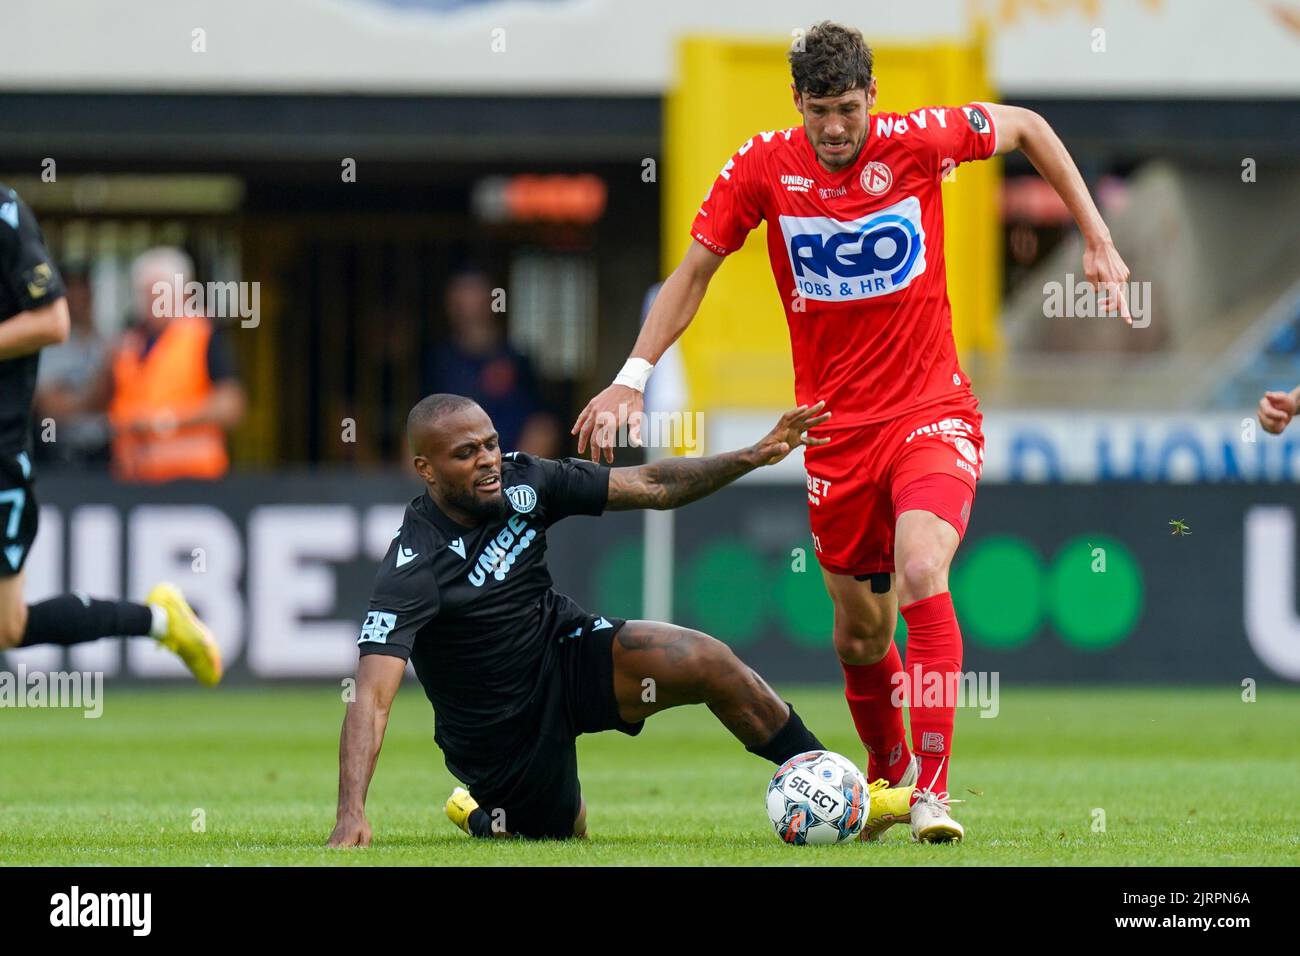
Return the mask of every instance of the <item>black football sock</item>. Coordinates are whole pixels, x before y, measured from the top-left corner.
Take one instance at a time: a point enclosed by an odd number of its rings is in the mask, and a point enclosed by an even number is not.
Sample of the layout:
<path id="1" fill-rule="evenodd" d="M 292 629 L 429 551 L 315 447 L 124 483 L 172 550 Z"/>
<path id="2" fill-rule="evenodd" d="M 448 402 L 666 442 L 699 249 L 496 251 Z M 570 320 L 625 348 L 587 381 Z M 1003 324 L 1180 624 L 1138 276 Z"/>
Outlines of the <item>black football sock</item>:
<path id="1" fill-rule="evenodd" d="M 470 812 L 467 821 L 470 835 L 477 838 L 490 838 L 494 836 L 490 818 L 486 812 L 479 807 Z"/>
<path id="2" fill-rule="evenodd" d="M 750 752 L 779 765 L 792 757 L 805 752 L 826 749 L 812 732 L 808 730 L 791 705 L 789 718 L 782 728 L 765 744 L 747 748 Z"/>
<path id="3" fill-rule="evenodd" d="M 147 605 L 125 601 L 95 599 L 75 594 L 65 594 L 28 606 L 27 624 L 19 646 L 23 647 L 42 644 L 73 645 L 106 637 L 123 636 L 145 636 L 150 634 L 153 621 L 153 610 Z"/>

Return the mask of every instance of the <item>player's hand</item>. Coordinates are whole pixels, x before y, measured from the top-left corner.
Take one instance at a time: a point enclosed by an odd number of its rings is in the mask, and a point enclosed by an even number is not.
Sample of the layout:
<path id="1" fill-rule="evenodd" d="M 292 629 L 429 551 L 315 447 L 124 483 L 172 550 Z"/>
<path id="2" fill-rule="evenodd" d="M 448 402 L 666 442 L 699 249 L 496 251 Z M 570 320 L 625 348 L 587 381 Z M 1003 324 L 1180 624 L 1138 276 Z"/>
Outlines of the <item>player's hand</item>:
<path id="1" fill-rule="evenodd" d="M 783 414 L 772 431 L 754 446 L 760 465 L 772 465 L 781 461 L 796 447 L 803 445 L 813 446 L 828 444 L 830 438 L 812 438 L 805 433 L 809 430 L 830 420 L 831 413 L 822 411 L 825 406 L 824 400 L 812 406 L 799 406 Z"/>
<path id="2" fill-rule="evenodd" d="M 1288 425 L 1296 413 L 1295 401 L 1290 393 L 1277 391 L 1268 391 L 1259 401 L 1257 412 L 1259 422 L 1266 432 L 1279 435 Z"/>
<path id="3" fill-rule="evenodd" d="M 1130 276 L 1130 271 L 1112 242 L 1108 240 L 1088 245 L 1084 253 L 1083 262 L 1086 279 L 1097 289 L 1099 314 L 1106 315 L 1118 309 L 1119 315 L 1131 326 L 1132 319 L 1127 300 L 1127 283 Z"/>
<path id="4" fill-rule="evenodd" d="M 367 847 L 371 844 L 372 836 L 371 828 L 364 815 L 348 814 L 340 817 L 327 843 L 328 848 L 342 848 Z"/>
<path id="5" fill-rule="evenodd" d="M 629 423 L 629 417 L 635 415 L 629 426 L 629 440 L 635 447 L 641 444 L 640 427 L 644 403 L 643 393 L 624 385 L 611 384 L 591 400 L 580 414 L 570 432 L 578 437 L 578 454 L 585 454 L 589 442 L 591 460 L 598 463 L 602 455 L 611 465 L 614 460 L 614 449 L 619 428 Z"/>

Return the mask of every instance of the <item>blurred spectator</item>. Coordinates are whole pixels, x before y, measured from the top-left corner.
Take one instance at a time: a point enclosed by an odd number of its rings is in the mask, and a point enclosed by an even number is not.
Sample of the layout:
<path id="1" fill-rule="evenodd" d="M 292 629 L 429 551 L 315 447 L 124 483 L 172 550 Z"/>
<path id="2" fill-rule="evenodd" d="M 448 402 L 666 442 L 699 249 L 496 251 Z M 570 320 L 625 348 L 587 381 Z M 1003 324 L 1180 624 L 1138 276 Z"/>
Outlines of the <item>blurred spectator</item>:
<path id="1" fill-rule="evenodd" d="M 108 432 L 103 414 L 84 411 L 97 372 L 106 360 L 109 345 L 94 327 L 89 272 L 82 266 L 73 264 L 62 269 L 70 318 L 70 336 L 64 343 L 43 349 L 33 402 L 36 436 L 34 450 L 37 461 L 79 465 L 106 464 L 108 460 Z M 51 419 L 56 424 L 53 430 L 46 426 Z"/>
<path id="2" fill-rule="evenodd" d="M 115 475 L 126 481 L 160 482 L 183 478 L 216 480 L 229 470 L 225 434 L 238 425 L 245 411 L 245 397 L 229 342 L 205 315 L 186 312 L 188 292 L 183 285 L 193 278 L 193 262 L 180 249 L 161 247 L 143 252 L 132 265 L 131 288 L 134 305 L 133 325 L 125 334 L 100 378 L 99 401 L 107 404 L 112 432 L 112 464 Z"/>
<path id="3" fill-rule="evenodd" d="M 466 270 L 453 275 L 446 292 L 446 307 L 449 324 L 449 340 L 428 350 L 422 366 L 422 393 L 448 392 L 467 396 L 479 403 L 491 418 L 498 431 L 502 451 L 518 450 L 545 457 L 555 457 L 561 450 L 560 424 L 554 415 L 544 409 L 530 361 L 507 344 L 498 314 L 492 311 L 493 286 L 487 276 L 478 270 Z"/>

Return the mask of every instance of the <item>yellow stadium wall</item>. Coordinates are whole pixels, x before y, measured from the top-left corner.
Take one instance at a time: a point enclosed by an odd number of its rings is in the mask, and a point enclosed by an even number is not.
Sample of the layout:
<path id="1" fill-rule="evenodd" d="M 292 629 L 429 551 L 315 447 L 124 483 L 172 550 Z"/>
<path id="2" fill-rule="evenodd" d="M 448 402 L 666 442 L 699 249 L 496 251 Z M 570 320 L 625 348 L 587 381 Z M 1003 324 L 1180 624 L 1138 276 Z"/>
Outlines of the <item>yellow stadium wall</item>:
<path id="1" fill-rule="evenodd" d="M 679 42 L 675 86 L 666 101 L 664 163 L 663 249 L 665 274 L 679 262 L 691 241 L 689 228 L 701 201 L 724 163 L 746 139 L 763 130 L 782 129 L 802 122 L 793 105 L 784 43 L 693 36 Z M 692 405 L 697 409 L 772 409 L 793 404 L 793 381 L 788 334 L 781 301 L 767 261 L 765 228 L 763 223 L 717 273 L 698 316 L 681 341 Z M 997 199 L 1002 164 L 997 160 L 961 165 L 944 185 L 947 272 L 958 354 L 968 361 L 975 353 L 998 353 L 1002 346 L 997 326 L 1001 267 Z M 954 105 L 993 99 L 980 43 L 874 47 L 879 110 L 905 112 L 926 105 Z"/>

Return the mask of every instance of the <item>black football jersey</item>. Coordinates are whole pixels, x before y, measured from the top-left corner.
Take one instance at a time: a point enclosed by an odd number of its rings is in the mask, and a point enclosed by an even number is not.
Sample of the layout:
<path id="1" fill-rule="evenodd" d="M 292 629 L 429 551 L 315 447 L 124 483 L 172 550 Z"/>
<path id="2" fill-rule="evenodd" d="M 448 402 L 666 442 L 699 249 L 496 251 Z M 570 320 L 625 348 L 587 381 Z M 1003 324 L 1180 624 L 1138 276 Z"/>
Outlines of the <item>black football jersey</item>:
<path id="1" fill-rule="evenodd" d="M 22 312 L 43 307 L 65 295 L 62 278 L 45 248 L 43 234 L 31 210 L 13 189 L 0 183 L 0 321 L 6 320 Z M 29 449 L 31 437 L 29 423 L 39 360 L 38 351 L 0 361 L 0 453 L 14 453 Z"/>
<path id="2" fill-rule="evenodd" d="M 410 660 L 435 712 L 435 738 L 450 764 L 486 766 L 508 760 L 536 731 L 538 692 L 556 657 L 558 640 L 586 622 L 586 611 L 555 590 L 546 560 L 546 529 L 569 515 L 600 515 L 607 501 L 609 469 L 578 459 L 550 460 L 516 452 L 502 457 L 502 487 L 508 506 L 505 518 L 472 529 L 462 526 L 440 511 L 427 492 L 413 499 L 378 571 L 368 612 L 358 642 L 361 654 L 386 654 Z"/>

